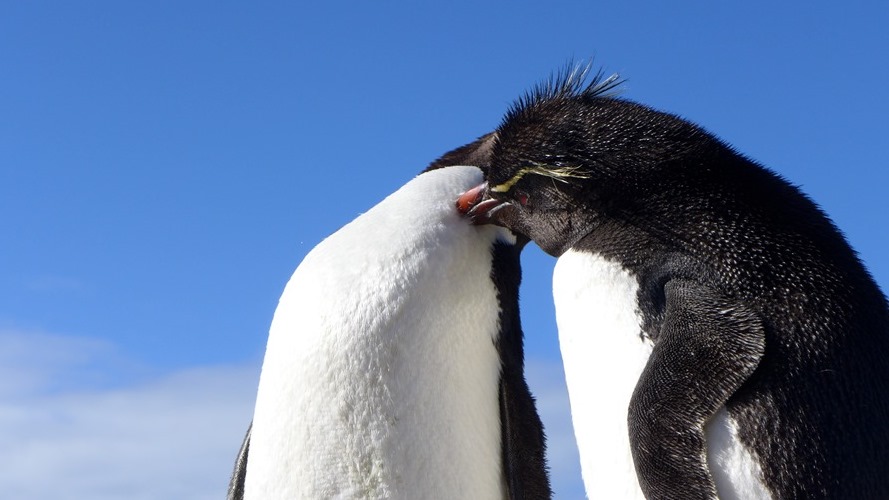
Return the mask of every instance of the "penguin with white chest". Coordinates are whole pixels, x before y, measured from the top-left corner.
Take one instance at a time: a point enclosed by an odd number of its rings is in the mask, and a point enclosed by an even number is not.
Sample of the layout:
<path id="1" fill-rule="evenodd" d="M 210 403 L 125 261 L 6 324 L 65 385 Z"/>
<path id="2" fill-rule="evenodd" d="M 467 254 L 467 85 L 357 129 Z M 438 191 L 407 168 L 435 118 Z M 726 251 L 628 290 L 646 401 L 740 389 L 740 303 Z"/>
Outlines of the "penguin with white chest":
<path id="1" fill-rule="evenodd" d="M 460 216 L 453 204 L 455 196 L 483 179 L 477 167 L 447 166 L 467 157 L 480 164 L 482 140 L 444 156 L 424 173 L 315 247 L 298 267 L 284 291 L 274 317 L 261 374 L 253 422 L 237 460 L 228 498 L 260 499 L 279 498 L 549 498 L 550 494 L 542 426 L 523 374 L 523 349 L 518 307 L 519 253 L 525 241 L 502 228 L 473 226 Z"/>
<path id="2" fill-rule="evenodd" d="M 721 499 L 770 498 L 889 498 L 889 309 L 886 298 L 837 228 L 809 198 L 777 175 L 741 155 L 704 130 L 677 117 L 606 95 L 616 82 L 595 77 L 587 84 L 583 74 L 569 73 L 518 101 L 494 134 L 487 183 L 465 193 L 459 202 L 478 223 L 494 223 L 528 237 L 557 259 L 553 285 L 559 335 L 584 479 L 590 498 Z"/>

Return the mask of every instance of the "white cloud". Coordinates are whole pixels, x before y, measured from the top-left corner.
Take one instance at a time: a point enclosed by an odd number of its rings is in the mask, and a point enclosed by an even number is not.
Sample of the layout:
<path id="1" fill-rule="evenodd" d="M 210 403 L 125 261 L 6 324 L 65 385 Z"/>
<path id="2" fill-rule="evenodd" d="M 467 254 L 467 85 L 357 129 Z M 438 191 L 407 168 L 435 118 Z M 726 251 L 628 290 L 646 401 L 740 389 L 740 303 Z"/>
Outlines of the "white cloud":
<path id="1" fill-rule="evenodd" d="M 216 366 L 183 370 L 135 384 L 103 389 L 85 389 L 59 383 L 67 378 L 80 379 L 95 366 L 108 366 L 109 358 L 120 357 L 110 345 L 97 340 L 48 335 L 1 332 L 0 341 L 1 352 L 0 379 L 5 381 L 0 389 L 0 426 L 4 430 L 0 435 L 0 487 L 6 498 L 51 499 L 217 499 L 223 497 L 232 463 L 251 415 L 259 366 Z"/>
<path id="2" fill-rule="evenodd" d="M 113 345 L 100 340 L 46 334 L 0 331 L 0 458 L 0 488 L 5 498 L 52 499 L 222 499 L 231 467 L 251 415 L 259 369 L 257 365 L 195 367 L 119 383 L 114 378 L 139 363 L 119 352 Z M 536 395 L 549 440 L 549 459 L 558 498 L 581 498 L 583 493 L 560 364 L 530 360 L 528 378 Z"/>
<path id="3" fill-rule="evenodd" d="M 69 377 L 74 370 L 81 379 L 94 369 L 89 364 L 100 358 L 105 363 L 112 362 L 117 356 L 110 344 L 98 340 L 64 337 L 35 332 L 0 331 L 0 398 L 6 400 L 19 396 L 28 396 L 53 390 L 70 383 Z"/>

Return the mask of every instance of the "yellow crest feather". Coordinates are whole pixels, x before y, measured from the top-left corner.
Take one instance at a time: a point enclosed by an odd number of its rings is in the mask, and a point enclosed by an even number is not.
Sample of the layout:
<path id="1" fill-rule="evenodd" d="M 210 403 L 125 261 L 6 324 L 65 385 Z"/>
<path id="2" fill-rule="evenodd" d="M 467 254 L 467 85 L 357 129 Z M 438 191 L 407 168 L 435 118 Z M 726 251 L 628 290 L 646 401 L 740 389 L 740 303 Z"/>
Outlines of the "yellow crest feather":
<path id="1" fill-rule="evenodd" d="M 527 174 L 539 175 L 553 179 L 560 182 L 567 183 L 567 178 L 576 178 L 583 179 L 589 177 L 585 173 L 581 172 L 579 167 L 570 166 L 564 167 L 557 167 L 540 164 L 536 164 L 519 169 L 513 177 L 506 181 L 490 188 L 491 192 L 503 193 L 507 192 L 523 177 Z"/>

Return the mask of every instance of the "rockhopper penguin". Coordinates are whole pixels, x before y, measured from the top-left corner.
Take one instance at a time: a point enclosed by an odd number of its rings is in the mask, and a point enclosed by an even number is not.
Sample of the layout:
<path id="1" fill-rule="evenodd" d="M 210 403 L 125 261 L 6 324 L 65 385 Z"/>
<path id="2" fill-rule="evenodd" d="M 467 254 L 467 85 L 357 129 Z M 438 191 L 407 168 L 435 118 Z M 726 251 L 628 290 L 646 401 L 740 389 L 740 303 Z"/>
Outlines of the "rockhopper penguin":
<path id="1" fill-rule="evenodd" d="M 550 498 L 542 426 L 523 374 L 522 334 L 518 312 L 519 253 L 526 240 L 496 226 L 473 226 L 460 216 L 452 202 L 458 194 L 483 180 L 477 167 L 446 166 L 467 157 L 480 164 L 482 140 L 443 157 L 422 174 L 315 247 L 300 264 L 285 289 L 271 325 L 252 424 L 238 458 L 229 490 L 229 498 L 263 499 L 280 498 L 462 498 Z"/>
<path id="2" fill-rule="evenodd" d="M 781 177 L 740 154 L 703 129 L 680 118 L 609 95 L 616 80 L 568 72 L 517 101 L 494 134 L 487 183 L 465 193 L 457 202 L 480 224 L 491 222 L 528 237 L 557 259 L 553 285 L 560 341 L 587 494 L 596 498 L 704 499 L 757 498 L 792 499 L 889 498 L 889 310 L 886 298 L 835 225 L 806 195 Z"/>

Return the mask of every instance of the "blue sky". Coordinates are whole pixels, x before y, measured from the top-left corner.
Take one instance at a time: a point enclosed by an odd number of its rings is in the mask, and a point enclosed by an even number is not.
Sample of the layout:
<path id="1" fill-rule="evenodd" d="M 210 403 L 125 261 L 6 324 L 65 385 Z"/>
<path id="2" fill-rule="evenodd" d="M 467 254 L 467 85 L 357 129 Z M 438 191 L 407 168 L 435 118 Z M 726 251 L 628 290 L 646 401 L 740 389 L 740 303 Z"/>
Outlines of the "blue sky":
<path id="1" fill-rule="evenodd" d="M 886 119 L 889 115 L 888 4 L 813 2 L 797 7 L 766 2 L 690 2 L 653 5 L 641 2 L 413 2 L 315 2 L 301 7 L 295 2 L 13 2 L 0 8 L 0 363 L 0 463 L 16 464 L 0 472 L 0 486 L 21 498 L 74 498 L 219 498 L 251 409 L 267 331 L 280 292 L 298 262 L 316 243 L 399 187 L 439 155 L 493 129 L 514 98 L 572 60 L 589 60 L 628 79 L 623 96 L 691 119 L 800 186 L 826 210 L 846 234 L 885 291 L 889 285 Z M 551 436 L 551 459 L 558 498 L 580 498 L 583 491 L 571 442 L 550 293 L 553 260 L 531 247 L 524 257 L 523 310 L 532 383 Z"/>

